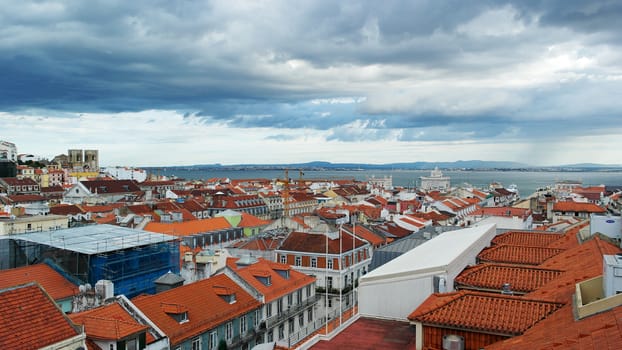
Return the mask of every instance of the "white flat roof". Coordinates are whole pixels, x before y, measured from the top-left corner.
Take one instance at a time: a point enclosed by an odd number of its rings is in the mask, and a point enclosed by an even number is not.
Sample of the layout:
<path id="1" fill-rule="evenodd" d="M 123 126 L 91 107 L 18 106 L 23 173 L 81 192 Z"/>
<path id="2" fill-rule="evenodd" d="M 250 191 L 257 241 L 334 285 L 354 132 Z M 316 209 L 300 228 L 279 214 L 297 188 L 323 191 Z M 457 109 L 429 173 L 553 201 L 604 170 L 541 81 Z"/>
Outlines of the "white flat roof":
<path id="1" fill-rule="evenodd" d="M 177 237 L 168 235 L 127 228 L 111 225 L 90 225 L 81 227 L 58 230 L 43 231 L 6 236 L 2 237 L 8 239 L 21 240 L 90 255 L 114 251 L 153 244 L 154 243 L 172 241 L 177 239 Z"/>
<path id="2" fill-rule="evenodd" d="M 416 272 L 435 271 L 443 269 L 460 256 L 467 249 L 483 237 L 490 229 L 495 230 L 495 223 L 481 226 L 445 232 L 405 253 L 361 277 L 361 282 L 368 280 L 372 280 L 393 275 L 401 275 Z"/>

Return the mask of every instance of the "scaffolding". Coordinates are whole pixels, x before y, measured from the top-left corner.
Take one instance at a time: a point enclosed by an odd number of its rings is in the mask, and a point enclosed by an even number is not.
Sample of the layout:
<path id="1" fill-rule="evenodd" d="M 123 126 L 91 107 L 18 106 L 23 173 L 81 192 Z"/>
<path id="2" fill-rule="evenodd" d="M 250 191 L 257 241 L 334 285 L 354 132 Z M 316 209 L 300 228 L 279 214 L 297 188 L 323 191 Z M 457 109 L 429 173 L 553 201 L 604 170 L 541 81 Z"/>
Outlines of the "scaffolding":
<path id="1" fill-rule="evenodd" d="M 155 280 L 168 272 L 179 273 L 179 241 L 176 237 L 107 225 L 95 225 L 86 227 L 32 234 L 15 235 L 10 237 L 11 244 L 5 245 L 10 261 L 3 261 L 2 266 L 17 267 L 49 261 L 57 271 L 65 273 L 84 284 L 88 283 L 93 285 L 100 280 L 111 280 L 114 284 L 115 294 L 122 294 L 130 298 L 143 293 L 155 294 Z"/>

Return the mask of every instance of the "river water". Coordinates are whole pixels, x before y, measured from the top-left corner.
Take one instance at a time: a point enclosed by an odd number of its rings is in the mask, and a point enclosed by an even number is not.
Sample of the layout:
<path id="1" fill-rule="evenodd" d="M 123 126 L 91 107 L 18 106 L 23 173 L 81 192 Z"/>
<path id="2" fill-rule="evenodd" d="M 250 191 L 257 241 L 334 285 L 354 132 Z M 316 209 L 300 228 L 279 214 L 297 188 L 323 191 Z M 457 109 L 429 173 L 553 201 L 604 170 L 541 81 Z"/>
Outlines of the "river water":
<path id="1" fill-rule="evenodd" d="M 461 171 L 443 171 L 443 175 L 450 177 L 452 186 L 460 186 L 466 183 L 477 188 L 487 188 L 493 182 L 497 182 L 508 188 L 512 183 L 517 186 L 523 198 L 536 191 L 536 189 L 554 185 L 558 181 L 570 180 L 582 182 L 584 186 L 603 185 L 622 187 L 622 172 L 578 171 L 574 172 L 536 171 L 481 171 L 477 170 Z M 430 176 L 430 170 L 304 170 L 303 179 L 323 179 L 327 180 L 342 179 L 353 179 L 365 181 L 373 177 L 380 178 L 391 175 L 394 186 L 417 187 L 421 176 Z M 285 177 L 283 170 L 226 170 L 179 168 L 160 168 L 156 169 L 148 169 L 149 172 L 158 175 L 179 177 L 187 180 L 217 178 L 243 179 L 260 178 L 272 179 Z M 291 179 L 298 179 L 300 175 L 298 170 L 290 170 L 288 174 Z"/>

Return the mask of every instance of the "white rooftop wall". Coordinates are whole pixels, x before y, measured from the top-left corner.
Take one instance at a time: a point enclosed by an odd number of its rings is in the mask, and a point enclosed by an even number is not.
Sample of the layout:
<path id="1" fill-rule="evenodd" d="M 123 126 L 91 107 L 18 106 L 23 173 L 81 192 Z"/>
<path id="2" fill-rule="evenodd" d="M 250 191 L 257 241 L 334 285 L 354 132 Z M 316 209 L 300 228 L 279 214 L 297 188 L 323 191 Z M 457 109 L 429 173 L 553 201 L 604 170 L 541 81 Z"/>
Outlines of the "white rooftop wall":
<path id="1" fill-rule="evenodd" d="M 484 248 L 488 246 L 496 233 L 496 224 L 491 224 L 465 229 L 445 232 L 382 266 L 360 278 L 358 291 L 359 295 L 359 312 L 364 316 L 404 320 L 430 295 L 434 292 L 434 277 L 437 276 L 445 281 L 447 291 L 452 291 L 455 277 L 467 266 L 475 264 L 475 258 Z"/>

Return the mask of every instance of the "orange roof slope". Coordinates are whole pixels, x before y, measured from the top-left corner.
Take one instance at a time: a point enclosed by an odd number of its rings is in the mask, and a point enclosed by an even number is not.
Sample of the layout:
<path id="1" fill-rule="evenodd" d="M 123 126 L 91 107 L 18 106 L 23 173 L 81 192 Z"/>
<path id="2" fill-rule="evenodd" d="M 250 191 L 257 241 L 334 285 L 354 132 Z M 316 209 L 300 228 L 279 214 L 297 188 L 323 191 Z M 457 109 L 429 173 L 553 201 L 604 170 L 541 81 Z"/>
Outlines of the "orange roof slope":
<path id="1" fill-rule="evenodd" d="M 570 201 L 565 201 L 563 202 L 556 202 L 553 207 L 553 211 L 566 212 L 577 212 L 598 213 L 602 213 L 607 211 L 603 208 L 593 203 L 585 203 Z"/>
<path id="2" fill-rule="evenodd" d="M 477 256 L 480 262 L 493 262 L 514 264 L 527 265 L 539 265 L 548 259 L 564 251 L 561 249 L 542 247 L 531 247 L 516 245 L 504 245 L 494 246 L 484 250 Z"/>
<path id="3" fill-rule="evenodd" d="M 78 294 L 78 287 L 70 282 L 48 265 L 43 263 L 39 264 L 5 270 L 0 271 L 0 289 L 6 288 L 31 282 L 36 282 L 41 285 L 50 296 L 55 300 L 59 300 L 68 298 Z"/>
<path id="4" fill-rule="evenodd" d="M 313 283 L 316 279 L 293 269 L 288 265 L 269 261 L 259 258 L 258 262 L 246 267 L 235 270 L 238 275 L 262 294 L 265 296 L 265 302 L 270 302 Z M 286 279 L 276 271 L 281 270 L 289 271 L 289 278 Z M 269 278 L 271 283 L 267 285 L 261 282 L 259 278 Z"/>
<path id="5" fill-rule="evenodd" d="M 38 349 L 71 338 L 80 334 L 71 322 L 56 305 L 49 295 L 36 283 L 0 290 L 0 337 L 0 349 Z"/>
<path id="6" fill-rule="evenodd" d="M 226 275 L 221 274 L 187 285 L 182 286 L 154 295 L 145 295 L 134 298 L 132 302 L 165 333 L 169 336 L 172 345 L 176 345 L 189 338 L 196 336 L 260 307 L 262 305 Z M 173 318 L 167 305 L 178 305 L 180 310 L 187 310 L 187 322 L 180 323 Z M 231 304 L 223 299 L 220 295 L 228 291 L 235 293 L 236 302 Z"/>
<path id="7" fill-rule="evenodd" d="M 195 220 L 173 223 L 169 223 L 151 222 L 146 225 L 144 229 L 146 231 L 168 234 L 178 236 L 183 236 L 228 229 L 232 227 L 224 217 L 216 217 L 208 219 Z"/>
<path id="8" fill-rule="evenodd" d="M 87 336 L 92 339 L 103 340 L 120 340 L 126 337 L 145 331 L 150 327 L 140 324 L 131 316 L 117 303 L 113 303 L 102 307 L 82 312 L 68 315 L 74 323 L 84 325 Z"/>
<path id="9" fill-rule="evenodd" d="M 566 251 L 548 260 L 538 267 L 550 269 L 564 270 L 565 271 L 562 275 L 529 294 L 530 297 L 539 298 L 545 298 L 549 300 L 560 301 L 567 301 L 572 300 L 572 296 L 575 292 L 575 283 L 589 279 L 603 274 L 603 255 L 613 255 L 622 251 L 619 247 L 603 240 L 596 235 L 584 243 Z"/>
<path id="10" fill-rule="evenodd" d="M 564 234 L 554 233 L 532 232 L 513 231 L 504 233 L 494 238 L 491 242 L 493 244 L 503 244 L 519 246 L 536 247 L 546 247 L 557 240 L 562 238 Z"/>
<path id="11" fill-rule="evenodd" d="M 237 226 L 238 227 L 254 227 L 265 226 L 269 225 L 272 221 L 268 220 L 264 220 L 250 214 L 242 212 L 241 214 L 242 218 L 240 222 Z"/>
<path id="12" fill-rule="evenodd" d="M 460 289 L 466 289 L 473 288 L 491 290 L 502 290 L 505 283 L 509 283 L 512 292 L 527 293 L 535 290 L 554 279 L 562 275 L 563 271 L 528 267 L 512 265 L 508 265 L 484 263 L 465 269 L 459 276 L 455 278 L 455 282 Z"/>
<path id="13" fill-rule="evenodd" d="M 606 350 L 622 349 L 622 306 L 579 320 L 575 321 L 572 305 L 567 305 L 559 311 L 551 315 L 521 335 L 507 340 L 488 345 L 485 350 L 509 350 L 540 349 L 583 349 Z"/>
<path id="14" fill-rule="evenodd" d="M 538 322 L 562 307 L 563 304 L 499 294 L 470 292 L 462 291 L 453 296 L 447 302 L 438 305 L 437 296 L 433 295 L 408 317 L 411 321 L 416 321 L 428 325 L 480 331 L 506 335 L 516 335 L 521 334 Z M 425 307 L 425 303 L 432 303 L 436 306 L 430 309 Z"/>

